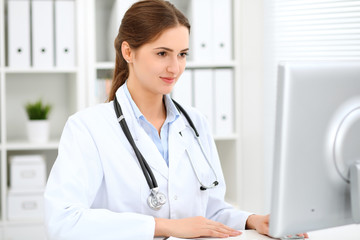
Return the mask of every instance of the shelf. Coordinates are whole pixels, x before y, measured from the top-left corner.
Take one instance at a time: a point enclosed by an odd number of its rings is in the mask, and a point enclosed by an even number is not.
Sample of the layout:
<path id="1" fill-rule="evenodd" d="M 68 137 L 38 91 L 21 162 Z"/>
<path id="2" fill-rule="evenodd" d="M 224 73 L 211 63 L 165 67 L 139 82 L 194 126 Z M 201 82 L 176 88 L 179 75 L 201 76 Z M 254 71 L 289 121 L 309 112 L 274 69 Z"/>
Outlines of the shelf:
<path id="1" fill-rule="evenodd" d="M 217 141 L 221 141 L 232 140 L 236 140 L 238 139 L 238 135 L 234 133 L 235 134 L 226 135 L 228 136 L 220 136 L 214 135 L 214 140 Z"/>
<path id="2" fill-rule="evenodd" d="M 9 73 L 10 74 L 15 73 L 13 74 L 22 73 L 35 73 L 33 74 L 42 73 L 75 73 L 79 70 L 78 69 L 77 67 L 69 68 L 51 68 L 47 69 L 29 68 L 23 68 L 19 69 L 17 68 L 5 67 L 4 70 L 5 73 Z"/>
<path id="3" fill-rule="evenodd" d="M 100 69 L 109 70 L 114 69 L 115 63 L 110 61 L 111 62 L 97 62 L 95 65 L 96 69 Z"/>
<path id="4" fill-rule="evenodd" d="M 236 66 L 236 65 L 235 61 L 217 62 L 198 62 L 188 61 L 186 65 L 187 70 L 188 69 L 197 68 L 232 68 Z"/>
<path id="5" fill-rule="evenodd" d="M 44 225 L 44 221 L 43 220 L 35 219 L 33 220 L 7 220 L 6 222 L 6 226 L 11 226 L 15 227 L 17 226 L 21 227 L 26 226 L 42 226 Z M 1 225 L 1 221 L 0 223 Z"/>
<path id="6" fill-rule="evenodd" d="M 12 140 L 14 141 L 8 141 L 4 147 L 7 150 L 55 150 L 58 148 L 59 142 L 58 140 L 52 140 L 46 143 L 31 143 L 25 140 L 16 140 L 18 141 Z"/>
<path id="7" fill-rule="evenodd" d="M 232 68 L 236 66 L 236 62 L 234 61 L 223 62 L 219 63 L 213 62 L 198 62 L 188 61 L 186 65 L 187 70 L 188 69 L 199 68 Z M 115 63 L 110 61 L 111 62 L 98 62 L 95 64 L 95 68 L 98 69 L 110 70 L 115 68 L 114 67 Z"/>

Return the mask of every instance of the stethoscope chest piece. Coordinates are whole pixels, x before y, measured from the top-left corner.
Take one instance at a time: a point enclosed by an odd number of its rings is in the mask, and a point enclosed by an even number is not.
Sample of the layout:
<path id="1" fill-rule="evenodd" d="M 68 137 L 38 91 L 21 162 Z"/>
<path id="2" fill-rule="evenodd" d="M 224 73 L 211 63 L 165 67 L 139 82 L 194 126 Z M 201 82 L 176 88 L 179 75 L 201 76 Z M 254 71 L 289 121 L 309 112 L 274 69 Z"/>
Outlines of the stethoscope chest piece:
<path id="1" fill-rule="evenodd" d="M 158 191 L 158 188 L 154 188 L 150 190 L 152 191 L 151 192 L 147 200 L 147 202 L 150 208 L 154 210 L 159 210 L 166 202 L 166 196 L 162 193 Z"/>

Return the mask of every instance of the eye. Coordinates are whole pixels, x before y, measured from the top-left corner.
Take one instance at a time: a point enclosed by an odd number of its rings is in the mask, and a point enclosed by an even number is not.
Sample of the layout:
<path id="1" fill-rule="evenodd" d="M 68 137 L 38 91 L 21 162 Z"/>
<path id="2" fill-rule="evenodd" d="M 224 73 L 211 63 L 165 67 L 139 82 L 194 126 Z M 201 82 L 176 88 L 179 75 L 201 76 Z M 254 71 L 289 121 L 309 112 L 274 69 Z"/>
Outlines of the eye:
<path id="1" fill-rule="evenodd" d="M 179 56 L 184 58 L 188 56 L 188 52 L 183 52 L 179 54 Z"/>
<path id="2" fill-rule="evenodd" d="M 160 52 L 158 52 L 157 55 L 160 56 L 166 56 L 166 52 L 164 51 Z"/>

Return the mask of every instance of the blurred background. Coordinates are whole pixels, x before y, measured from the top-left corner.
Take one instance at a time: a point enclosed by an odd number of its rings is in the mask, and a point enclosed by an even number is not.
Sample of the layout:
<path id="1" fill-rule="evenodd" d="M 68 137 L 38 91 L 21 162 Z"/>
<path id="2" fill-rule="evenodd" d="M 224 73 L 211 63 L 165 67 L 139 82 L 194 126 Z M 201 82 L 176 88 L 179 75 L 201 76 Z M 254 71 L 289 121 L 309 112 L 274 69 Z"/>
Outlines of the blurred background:
<path id="1" fill-rule="evenodd" d="M 226 200 L 242 210 L 265 214 L 270 212 L 271 181 L 274 129 L 274 119 L 277 63 L 281 61 L 296 60 L 308 61 L 315 60 L 360 60 L 360 0 L 171 0 L 191 21 L 190 49 L 186 70 L 173 91 L 172 97 L 181 103 L 194 106 L 206 115 L 211 125 L 223 168 L 227 186 Z M 69 116 L 86 107 L 105 102 L 111 84 L 115 53 L 113 43 L 124 12 L 136 0 L 0 0 L 0 239 L 45 239 L 43 224 L 42 196 L 47 177 L 56 158 L 58 144 L 65 122 Z M 35 119 L 31 119 L 26 104 L 31 104 L 34 111 L 42 106 L 50 106 L 50 111 Z M 36 126 L 45 121 L 45 126 L 35 130 Z M 34 130 L 37 136 L 30 135 Z"/>

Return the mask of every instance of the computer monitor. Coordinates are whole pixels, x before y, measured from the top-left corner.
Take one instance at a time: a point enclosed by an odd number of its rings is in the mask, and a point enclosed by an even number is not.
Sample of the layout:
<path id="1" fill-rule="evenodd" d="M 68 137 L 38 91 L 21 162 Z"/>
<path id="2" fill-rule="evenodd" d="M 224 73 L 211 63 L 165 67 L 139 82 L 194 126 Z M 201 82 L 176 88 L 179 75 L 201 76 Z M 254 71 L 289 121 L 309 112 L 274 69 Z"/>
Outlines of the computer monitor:
<path id="1" fill-rule="evenodd" d="M 270 229 L 270 235 L 274 237 L 281 237 L 290 234 L 305 232 L 360 222 L 359 174 L 360 164 L 355 162 L 360 159 L 360 61 L 347 61 L 345 62 L 288 62 L 280 64 L 278 73 L 274 153 L 273 180 L 271 202 Z M 352 174 L 348 173 L 351 167 Z"/>

